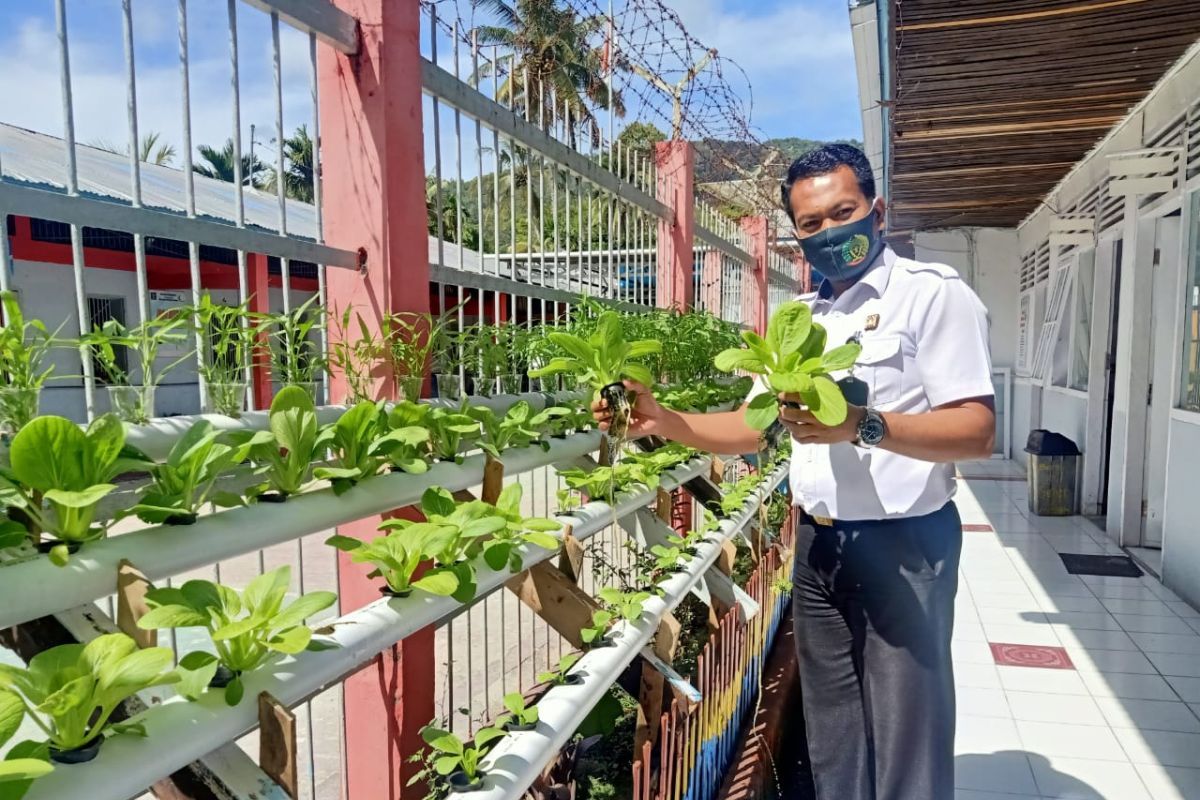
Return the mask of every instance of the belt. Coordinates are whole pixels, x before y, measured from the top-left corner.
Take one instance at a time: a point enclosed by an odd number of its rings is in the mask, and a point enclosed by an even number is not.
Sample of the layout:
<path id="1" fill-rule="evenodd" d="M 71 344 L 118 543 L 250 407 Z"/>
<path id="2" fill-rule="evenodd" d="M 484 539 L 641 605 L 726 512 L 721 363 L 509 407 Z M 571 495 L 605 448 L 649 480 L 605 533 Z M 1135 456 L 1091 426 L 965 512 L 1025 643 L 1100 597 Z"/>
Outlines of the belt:
<path id="1" fill-rule="evenodd" d="M 800 509 L 803 518 L 817 525 L 825 527 L 833 527 L 835 520 L 828 517 L 814 515 L 802 509 Z"/>

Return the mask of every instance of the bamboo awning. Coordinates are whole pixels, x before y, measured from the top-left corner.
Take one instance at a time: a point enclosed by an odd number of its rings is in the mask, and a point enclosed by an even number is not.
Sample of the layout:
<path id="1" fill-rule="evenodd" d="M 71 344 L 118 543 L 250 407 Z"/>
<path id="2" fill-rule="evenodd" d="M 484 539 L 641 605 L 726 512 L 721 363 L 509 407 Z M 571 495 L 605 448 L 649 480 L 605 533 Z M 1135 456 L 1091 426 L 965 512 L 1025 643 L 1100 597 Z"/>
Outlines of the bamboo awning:
<path id="1" fill-rule="evenodd" d="M 1021 221 L 1072 167 L 1127 113 L 1200 35 L 1200 0 L 879 0 L 892 3 L 892 164 L 890 228 L 896 232 L 963 226 L 1013 227 Z"/>

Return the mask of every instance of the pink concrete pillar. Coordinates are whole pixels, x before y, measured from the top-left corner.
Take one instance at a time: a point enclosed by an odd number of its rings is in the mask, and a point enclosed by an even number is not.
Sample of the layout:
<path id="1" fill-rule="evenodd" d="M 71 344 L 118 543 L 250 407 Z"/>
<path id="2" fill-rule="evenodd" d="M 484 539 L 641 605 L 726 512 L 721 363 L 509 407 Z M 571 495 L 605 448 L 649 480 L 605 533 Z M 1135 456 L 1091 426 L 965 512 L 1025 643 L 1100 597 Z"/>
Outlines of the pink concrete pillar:
<path id="1" fill-rule="evenodd" d="M 740 224 L 748 240 L 748 251 L 753 259 L 749 275 L 743 286 L 743 319 L 758 333 L 765 334 L 768 298 L 767 287 L 768 227 L 768 218 L 760 216 L 742 218 Z"/>
<path id="2" fill-rule="evenodd" d="M 811 267 L 805 258 L 802 251 L 798 250 L 793 253 L 792 258 L 795 265 L 801 293 L 808 293 L 814 290 L 811 284 Z"/>
<path id="3" fill-rule="evenodd" d="M 722 254 L 715 250 L 710 250 L 704 253 L 701 281 L 701 294 L 700 303 L 704 309 L 715 315 L 720 316 L 722 297 L 721 292 L 722 270 Z"/>
<path id="4" fill-rule="evenodd" d="M 691 143 L 684 141 L 659 142 L 654 146 L 657 172 L 657 198 L 673 212 L 671 218 L 659 220 L 657 247 L 656 305 L 661 308 L 689 309 L 694 303 L 694 257 L 693 252 L 694 228 L 694 149 Z"/>
<path id="5" fill-rule="evenodd" d="M 354 57 L 320 46 L 318 77 L 320 91 L 324 233 L 330 245 L 360 252 L 362 271 L 328 270 L 329 309 L 335 313 L 351 306 L 374 331 L 389 311 L 429 311 L 428 240 L 426 221 L 418 0 L 333 0 L 334 4 L 360 21 L 360 50 Z M 417 731 L 434 716 L 435 668 L 433 630 L 425 629 L 400 642 L 344 683 L 346 763 L 344 798 L 382 800 L 422 797 L 422 787 L 403 788 L 414 769 L 407 758 L 423 746 Z M 340 564 L 339 591 L 343 613 L 379 598 L 377 582 L 366 578 L 366 570 L 344 558 Z M 379 516 L 340 527 L 338 533 L 363 538 L 375 537 Z M 395 398 L 393 376 L 380 373 L 374 390 L 378 398 Z M 343 375 L 331 378 L 331 398 L 338 403 L 348 394 Z"/>
<path id="6" fill-rule="evenodd" d="M 273 396 L 269 343 L 265 334 L 260 333 L 257 339 L 258 343 L 251 357 L 251 388 L 255 409 L 264 409 L 269 407 Z M 247 253 L 247 291 L 250 313 L 263 314 L 270 312 L 268 267 L 266 254 Z"/>

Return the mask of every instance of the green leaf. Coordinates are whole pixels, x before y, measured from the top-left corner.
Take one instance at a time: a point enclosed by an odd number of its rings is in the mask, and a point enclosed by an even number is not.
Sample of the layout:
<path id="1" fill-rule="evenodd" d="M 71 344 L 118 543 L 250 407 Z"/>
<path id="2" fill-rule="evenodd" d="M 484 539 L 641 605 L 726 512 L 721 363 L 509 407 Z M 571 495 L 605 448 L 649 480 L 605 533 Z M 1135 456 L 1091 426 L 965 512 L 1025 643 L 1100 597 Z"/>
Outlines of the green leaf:
<path id="1" fill-rule="evenodd" d="M 25 712 L 25 707 L 20 697 L 11 691 L 5 690 L 0 690 L 0 746 L 4 745 L 18 731 Z"/>
<path id="2" fill-rule="evenodd" d="M 800 392 L 808 377 L 797 373 L 779 372 L 774 372 L 768 376 L 767 382 L 772 390 L 778 393 L 796 393 Z"/>
<path id="3" fill-rule="evenodd" d="M 493 741 L 502 738 L 506 735 L 502 729 L 494 727 L 485 727 L 476 732 L 474 739 L 475 748 L 482 749 Z"/>
<path id="4" fill-rule="evenodd" d="M 51 548 L 48 557 L 51 562 L 57 566 L 64 567 L 68 564 L 70 556 L 68 546 L 62 543 Z"/>
<path id="5" fill-rule="evenodd" d="M 181 679 L 176 688 L 180 695 L 191 700 L 198 699 L 208 687 L 216 673 L 219 666 L 219 660 L 212 654 L 201 651 L 194 651 L 184 656 L 179 662 L 178 669 Z"/>
<path id="6" fill-rule="evenodd" d="M 856 343 L 848 343 L 835 348 L 825 353 L 822 359 L 823 370 L 829 372 L 848 369 L 854 365 L 861 351 L 861 345 Z"/>
<path id="7" fill-rule="evenodd" d="M 281 631 L 267 640 L 266 645 L 271 650 L 287 654 L 294 654 L 304 651 L 307 647 L 312 637 L 312 632 L 307 626 L 298 625 Z"/>
<path id="8" fill-rule="evenodd" d="M 744 331 L 740 334 L 743 340 L 754 354 L 766 365 L 771 366 L 776 363 L 775 355 L 770 347 L 764 339 L 751 331 Z"/>
<path id="9" fill-rule="evenodd" d="M 55 416 L 42 416 L 34 419 L 24 426 L 12 440 L 9 456 L 11 468 L 24 486 L 43 492 L 55 488 L 78 490 L 86 488 L 90 483 L 83 471 L 84 454 L 89 448 L 87 437 L 78 425 L 64 418 Z"/>
<path id="10" fill-rule="evenodd" d="M 510 552 L 512 551 L 512 547 L 511 543 L 505 542 L 494 542 L 485 547 L 483 554 L 485 563 L 492 569 L 498 571 L 502 570 L 507 565 Z"/>
<path id="11" fill-rule="evenodd" d="M 732 372 L 741 370 L 757 374 L 766 373 L 766 367 L 761 356 L 748 349 L 733 348 L 720 352 L 713 361 L 717 369 L 724 372 Z"/>
<path id="12" fill-rule="evenodd" d="M 810 408 L 815 417 L 823 424 L 830 426 L 839 425 L 845 421 L 848 413 L 847 403 L 840 387 L 832 380 L 823 376 L 815 376 L 813 379 L 816 393 L 821 397 L 819 406 Z"/>
<path id="13" fill-rule="evenodd" d="M 327 591 L 314 591 L 302 596 L 285 608 L 271 620 L 272 627 L 279 629 L 301 624 L 310 617 L 332 606 L 336 601 L 337 597 L 335 593 Z"/>
<path id="14" fill-rule="evenodd" d="M 206 626 L 209 620 L 207 616 L 196 611 L 189 607 L 180 605 L 164 605 L 150 610 L 138 620 L 138 627 L 149 630 Z"/>
<path id="15" fill-rule="evenodd" d="M 18 758 L 0 761 L 0 784 L 9 784 L 21 781 L 31 781 L 41 777 L 53 771 L 52 765 L 46 761 L 38 759 Z M 21 796 L 9 793 L 8 786 L 0 790 L 0 799 L 5 800 Z"/>
<path id="16" fill-rule="evenodd" d="M 754 396 L 747 405 L 745 413 L 746 424 L 755 430 L 766 430 L 779 416 L 779 407 L 775 397 L 768 393 L 764 393 Z"/>
<path id="17" fill-rule="evenodd" d="M 253 614 L 261 619 L 270 618 L 277 613 L 290 585 L 291 571 L 289 565 L 282 565 L 255 578 L 248 584 L 242 594 L 242 602 Z"/>
<path id="18" fill-rule="evenodd" d="M 546 533 L 541 532 L 534 530 L 524 533 L 524 539 L 528 542 L 534 545 L 548 550 L 555 551 L 561 547 L 561 543 L 557 538 Z"/>
<path id="19" fill-rule="evenodd" d="M 421 505 L 422 511 L 428 516 L 435 515 L 445 517 L 453 514 L 457 505 L 449 491 L 439 487 L 431 487 L 422 494 Z"/>
<path id="20" fill-rule="evenodd" d="M 345 552 L 353 552 L 363 547 L 365 543 L 358 539 L 342 535 L 334 535 L 325 540 L 325 544 Z"/>
<path id="21" fill-rule="evenodd" d="M 45 491 L 44 496 L 48 502 L 76 509 L 86 509 L 92 507 L 117 487 L 112 484 L 96 484 L 77 491 L 57 489 L 52 489 Z"/>
<path id="22" fill-rule="evenodd" d="M 454 572 L 444 568 L 436 568 L 427 572 L 419 579 L 413 582 L 413 586 L 434 595 L 443 596 L 453 595 L 459 587 L 459 578 Z"/>
<path id="23" fill-rule="evenodd" d="M 772 315 L 767 331 L 767 339 L 772 349 L 782 357 L 799 349 L 805 342 L 812 328 L 811 308 L 803 302 L 795 301 L 783 305 Z"/>
<path id="24" fill-rule="evenodd" d="M 459 768 L 461 761 L 460 757 L 452 755 L 440 756 L 434 760 L 434 769 L 440 775 L 444 776 L 449 775 L 454 772 Z"/>
<path id="25" fill-rule="evenodd" d="M 225 701 L 228 706 L 235 706 L 239 704 L 243 698 L 245 689 L 241 676 L 236 676 L 225 688 Z"/>
<path id="26" fill-rule="evenodd" d="M 211 637 L 214 642 L 219 641 L 224 641 L 236 638 L 252 631 L 260 625 L 261 621 L 252 616 L 250 616 L 217 628 L 211 632 Z"/>
<path id="27" fill-rule="evenodd" d="M 519 716 L 525 709 L 525 701 L 523 695 L 519 692 L 514 692 L 505 695 L 503 698 L 503 705 L 513 714 Z"/>
<path id="28" fill-rule="evenodd" d="M 458 737 L 451 733 L 428 725 L 421 732 L 422 737 L 427 744 L 436 751 L 453 755 L 461 755 L 463 751 L 463 743 Z"/>
<path id="29" fill-rule="evenodd" d="M 650 386 L 655 383 L 654 376 L 648 367 L 640 364 L 626 364 L 622 371 L 624 376 L 632 380 L 645 386 Z"/>

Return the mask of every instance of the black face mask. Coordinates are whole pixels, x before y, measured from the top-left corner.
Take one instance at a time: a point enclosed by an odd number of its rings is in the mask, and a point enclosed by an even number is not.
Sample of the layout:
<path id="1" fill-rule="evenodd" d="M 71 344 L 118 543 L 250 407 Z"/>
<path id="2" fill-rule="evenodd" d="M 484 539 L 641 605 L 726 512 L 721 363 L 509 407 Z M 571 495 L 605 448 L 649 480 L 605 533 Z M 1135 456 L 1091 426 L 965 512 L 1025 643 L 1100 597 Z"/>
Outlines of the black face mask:
<path id="1" fill-rule="evenodd" d="M 828 228 L 810 236 L 799 240 L 806 259 L 812 268 L 833 282 L 845 282 L 855 280 L 868 270 L 885 245 L 875 228 L 875 207 L 872 203 L 871 211 L 862 218 L 836 227 Z"/>

